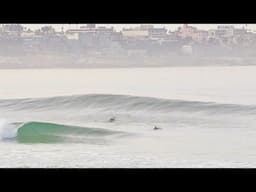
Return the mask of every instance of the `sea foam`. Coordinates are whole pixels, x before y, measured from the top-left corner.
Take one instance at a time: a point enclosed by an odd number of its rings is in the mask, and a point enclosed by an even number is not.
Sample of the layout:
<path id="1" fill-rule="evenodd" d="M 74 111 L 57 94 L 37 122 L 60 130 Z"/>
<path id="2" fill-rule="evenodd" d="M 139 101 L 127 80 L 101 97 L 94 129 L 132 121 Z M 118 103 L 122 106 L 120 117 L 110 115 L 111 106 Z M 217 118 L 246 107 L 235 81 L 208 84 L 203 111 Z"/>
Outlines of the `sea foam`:
<path id="1" fill-rule="evenodd" d="M 9 120 L 5 119 L 0 119 L 0 140 L 13 138 L 16 137 L 17 133 L 17 129 L 15 125 L 12 124 Z"/>

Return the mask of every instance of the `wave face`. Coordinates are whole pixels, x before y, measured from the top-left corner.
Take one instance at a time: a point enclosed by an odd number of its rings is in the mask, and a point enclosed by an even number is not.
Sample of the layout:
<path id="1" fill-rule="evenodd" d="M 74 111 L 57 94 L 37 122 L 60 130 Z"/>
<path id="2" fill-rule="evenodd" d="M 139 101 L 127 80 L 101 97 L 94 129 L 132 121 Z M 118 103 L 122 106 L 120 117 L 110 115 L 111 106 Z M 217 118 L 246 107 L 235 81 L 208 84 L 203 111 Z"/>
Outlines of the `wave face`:
<path id="1" fill-rule="evenodd" d="M 110 136 L 121 134 L 121 132 L 97 128 L 92 128 L 73 126 L 57 124 L 44 122 L 30 122 L 26 123 L 12 123 L 11 125 L 16 126 L 12 131 L 13 133 L 14 129 L 16 134 L 10 134 L 10 129 L 8 129 L 10 125 L 5 125 L 2 129 L 4 130 L 2 135 L 2 139 L 15 139 L 17 142 L 22 143 L 65 143 L 69 142 L 76 143 L 104 144 L 108 143 L 107 142 L 107 137 Z"/>
<path id="2" fill-rule="evenodd" d="M 34 111 L 57 110 L 61 109 L 65 110 L 69 110 L 73 109 L 77 110 L 88 109 L 92 109 L 104 111 L 133 111 L 137 112 L 141 111 L 162 113 L 175 112 L 201 112 L 215 114 L 227 114 L 231 113 L 248 114 L 256 114 L 256 106 L 232 104 L 220 104 L 213 102 L 188 101 L 182 100 L 161 99 L 159 98 L 143 97 L 124 95 L 117 95 L 95 94 L 88 94 L 90 95 L 67 96 L 63 96 L 47 98 L 18 99 L 8 100 L 0 100 L 0 109 L 6 109 L 9 111 L 16 111 L 25 110 Z"/>
<path id="3" fill-rule="evenodd" d="M 0 139 L 9 139 L 17 141 L 20 143 L 50 143 L 73 142 L 96 144 L 105 144 L 121 135 L 142 132 L 135 127 L 129 126 L 142 123 L 145 128 L 141 131 L 152 130 L 152 127 L 158 124 L 166 124 L 165 130 L 169 128 L 189 127 L 212 128 L 225 128 L 229 127 L 236 128 L 252 128 L 256 126 L 256 122 L 255 118 L 256 112 L 256 106 L 250 105 L 223 104 L 210 102 L 190 101 L 177 100 L 121 95 L 91 94 L 89 95 L 65 96 L 46 98 L 34 98 L 6 100 L 0 100 L 0 108 L 1 118 L 13 119 L 9 122 L 0 120 Z M 114 116 L 116 117 L 114 122 L 109 122 L 109 119 Z M 93 123 L 93 127 L 100 127 L 98 128 L 93 128 L 87 124 Z"/>

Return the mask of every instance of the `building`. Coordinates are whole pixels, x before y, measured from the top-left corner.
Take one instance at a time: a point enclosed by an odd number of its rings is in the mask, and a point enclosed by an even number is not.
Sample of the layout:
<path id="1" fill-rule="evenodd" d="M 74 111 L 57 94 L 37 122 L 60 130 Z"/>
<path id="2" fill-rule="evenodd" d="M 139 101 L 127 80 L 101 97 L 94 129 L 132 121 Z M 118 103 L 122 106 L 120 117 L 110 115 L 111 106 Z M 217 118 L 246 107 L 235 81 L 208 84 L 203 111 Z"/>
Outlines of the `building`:
<path id="1" fill-rule="evenodd" d="M 196 35 L 197 28 L 195 27 L 189 26 L 186 24 L 184 24 L 183 27 L 179 27 L 178 30 L 177 35 L 181 38 L 183 39 L 188 38 L 194 39 L 195 33 Z"/>
<path id="2" fill-rule="evenodd" d="M 77 49 L 81 49 L 81 51 L 93 51 L 105 49 L 110 47 L 114 47 L 112 45 L 113 42 L 120 41 L 121 37 L 120 38 L 120 33 L 116 32 L 113 27 L 108 28 L 106 27 L 98 27 L 97 28 L 95 24 L 89 24 L 85 26 L 82 26 L 78 29 L 70 29 L 66 31 L 65 35 L 67 39 L 73 41 L 73 45 L 77 44 L 76 45 Z"/>
<path id="3" fill-rule="evenodd" d="M 208 32 L 203 30 L 198 30 L 195 34 L 193 38 L 193 40 L 197 41 L 198 42 L 204 42 L 208 40 Z"/>
<path id="4" fill-rule="evenodd" d="M 234 26 L 230 25 L 221 25 L 217 27 L 217 29 L 216 33 L 217 37 L 222 38 L 232 38 L 234 36 L 234 32 L 235 30 Z"/>
<path id="5" fill-rule="evenodd" d="M 212 29 L 208 30 L 208 39 L 217 39 L 217 34 L 215 29 Z"/>
<path id="6" fill-rule="evenodd" d="M 124 38 L 125 39 L 132 39 L 143 40 L 147 39 L 154 40 L 162 40 L 166 38 L 167 36 L 167 32 L 168 30 L 163 27 L 164 28 L 154 28 L 154 26 L 152 25 L 140 25 L 139 27 L 131 28 L 124 28 L 122 31 L 122 35 Z"/>
<path id="7" fill-rule="evenodd" d="M 149 35 L 149 31 L 147 29 L 139 28 L 141 27 L 138 27 L 134 28 L 124 28 L 122 31 L 122 35 L 124 40 L 134 39 L 139 40 L 141 40 L 148 39 Z"/>
<path id="8" fill-rule="evenodd" d="M 149 38 L 153 40 L 163 40 L 167 38 L 167 32 L 168 30 L 163 27 L 164 28 L 151 28 L 148 30 L 149 34 Z"/>
<path id="9" fill-rule="evenodd" d="M 199 30 L 195 27 L 191 26 L 189 26 L 186 24 L 184 24 L 183 27 L 179 27 L 177 33 L 178 36 L 182 39 L 190 39 L 194 41 L 199 42 L 206 41 L 208 37 L 208 32 L 203 30 Z"/>
<path id="10" fill-rule="evenodd" d="M 79 32 L 74 31 L 76 32 L 72 31 L 67 31 L 65 34 L 66 38 L 69 40 L 79 40 Z"/>

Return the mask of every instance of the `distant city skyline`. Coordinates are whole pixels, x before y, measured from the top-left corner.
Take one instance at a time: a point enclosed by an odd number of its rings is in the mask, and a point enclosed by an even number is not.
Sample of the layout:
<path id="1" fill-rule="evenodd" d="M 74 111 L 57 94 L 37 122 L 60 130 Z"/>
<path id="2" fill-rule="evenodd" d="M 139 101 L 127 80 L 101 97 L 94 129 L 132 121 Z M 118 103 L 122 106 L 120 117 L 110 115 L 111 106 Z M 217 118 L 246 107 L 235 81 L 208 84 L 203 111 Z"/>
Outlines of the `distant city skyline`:
<path id="1" fill-rule="evenodd" d="M 80 26 L 87 25 L 85 24 L 21 24 L 25 27 L 33 29 L 38 29 L 42 27 L 43 26 L 52 26 L 58 31 L 59 31 L 63 28 L 65 30 L 73 28 L 79 28 Z M 134 27 L 141 25 L 142 24 L 95 24 L 98 26 L 104 26 L 109 27 L 113 26 L 117 31 L 119 31 L 123 29 L 121 28 Z M 203 30 L 216 29 L 218 25 L 224 25 L 222 24 L 188 24 L 190 25 L 198 28 Z M 183 25 L 184 24 L 151 24 L 157 27 L 164 27 L 172 31 L 176 30 L 177 28 Z M 247 24 L 249 25 L 243 24 L 224 24 L 227 25 L 232 25 L 238 28 L 246 27 L 251 30 L 256 31 L 256 24 Z"/>
<path id="2" fill-rule="evenodd" d="M 256 33 L 253 29 L 256 25 L 236 24 L 163 24 L 145 24 L 141 26 L 143 24 L 95 24 L 88 24 L 23 24 L 23 26 L 19 24 L 0 24 L 0 57 L 2 58 L 0 62 L 0 68 L 27 68 L 34 67 L 38 68 L 67 67 L 103 67 L 107 66 L 114 67 L 157 66 L 204 65 L 204 63 L 212 63 L 212 59 L 216 57 L 215 65 L 227 65 L 231 64 L 238 65 L 255 65 L 256 57 Z M 246 58 L 244 62 L 240 62 L 240 58 Z M 55 32 L 51 27 L 56 28 Z M 107 26 L 102 28 L 99 26 Z M 59 31 L 63 28 L 63 32 Z M 209 61 L 205 61 L 206 57 Z"/>

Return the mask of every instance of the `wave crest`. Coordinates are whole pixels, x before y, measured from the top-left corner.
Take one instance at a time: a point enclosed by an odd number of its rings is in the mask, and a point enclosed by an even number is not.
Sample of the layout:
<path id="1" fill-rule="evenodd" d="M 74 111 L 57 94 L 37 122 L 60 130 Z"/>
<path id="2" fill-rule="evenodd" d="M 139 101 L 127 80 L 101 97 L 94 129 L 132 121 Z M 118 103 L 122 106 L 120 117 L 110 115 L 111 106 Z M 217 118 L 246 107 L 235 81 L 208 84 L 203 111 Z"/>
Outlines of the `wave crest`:
<path id="1" fill-rule="evenodd" d="M 196 112 L 213 113 L 217 114 L 219 113 L 224 114 L 237 113 L 256 114 L 256 106 L 243 105 L 231 104 L 223 104 L 212 102 L 191 101 L 181 100 L 162 99 L 158 98 L 123 95 L 94 94 L 89 94 L 87 95 L 65 96 L 54 97 L 48 98 L 35 98 L 8 100 L 0 100 L 0 108 L 14 111 L 25 110 L 36 111 L 65 109 L 66 110 L 73 109 L 77 110 L 92 109 L 104 111 L 133 111 L 156 112 L 160 113 L 177 112 L 189 112 L 187 113 Z"/>

